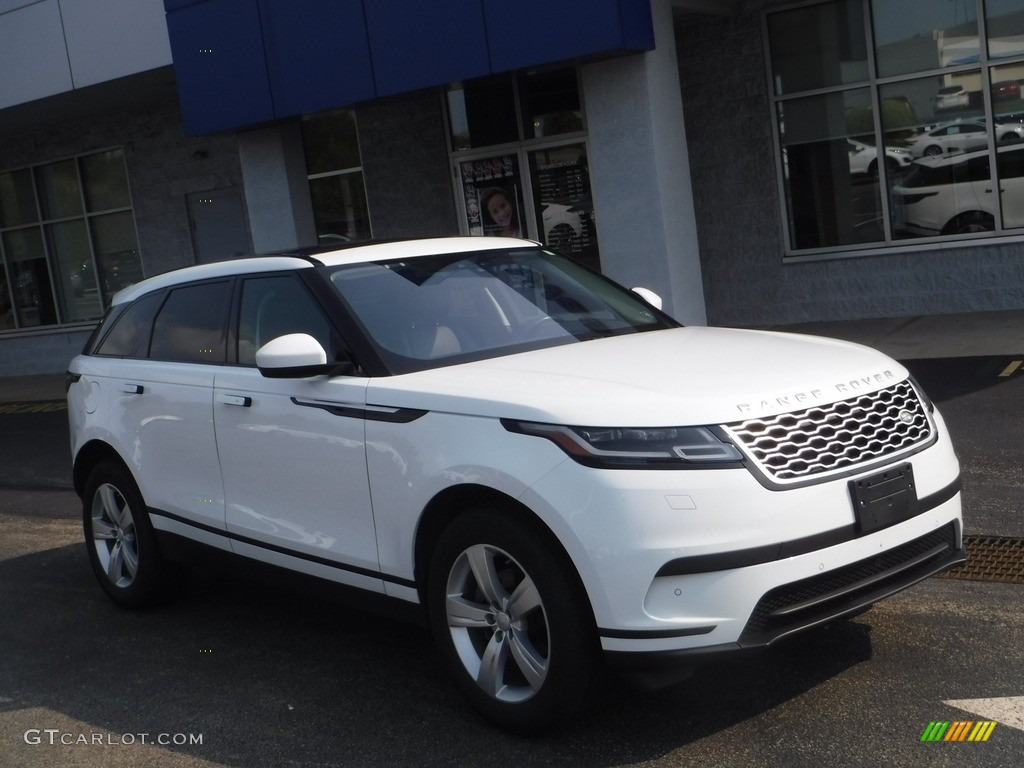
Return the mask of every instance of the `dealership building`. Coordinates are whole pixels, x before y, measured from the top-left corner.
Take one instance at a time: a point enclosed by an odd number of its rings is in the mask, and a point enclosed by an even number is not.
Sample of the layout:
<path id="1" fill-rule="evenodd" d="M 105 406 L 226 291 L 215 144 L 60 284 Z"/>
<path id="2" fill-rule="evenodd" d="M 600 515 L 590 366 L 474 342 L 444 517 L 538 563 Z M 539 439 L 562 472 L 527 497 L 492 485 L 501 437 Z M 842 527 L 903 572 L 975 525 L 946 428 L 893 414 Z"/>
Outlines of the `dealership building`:
<path id="1" fill-rule="evenodd" d="M 119 287 L 185 265 L 291 249 L 406 237 L 514 232 L 570 254 L 624 284 L 651 287 L 682 322 L 746 326 L 1024 308 L 1024 5 L 1016 0 L 365 0 L 0 0 L 0 375 L 60 372 L 80 349 Z M 496 200 L 512 208 L 511 226 L 494 216 Z"/>

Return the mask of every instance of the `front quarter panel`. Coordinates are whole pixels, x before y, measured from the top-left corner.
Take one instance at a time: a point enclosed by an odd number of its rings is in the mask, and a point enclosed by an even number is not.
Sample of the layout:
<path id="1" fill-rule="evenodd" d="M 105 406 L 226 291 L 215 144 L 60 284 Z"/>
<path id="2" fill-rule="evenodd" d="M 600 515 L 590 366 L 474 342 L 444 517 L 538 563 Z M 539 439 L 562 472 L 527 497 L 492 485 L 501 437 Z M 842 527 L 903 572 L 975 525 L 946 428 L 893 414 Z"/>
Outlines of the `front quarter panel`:
<path id="1" fill-rule="evenodd" d="M 367 458 L 381 567 L 384 573 L 408 579 L 414 579 L 415 538 L 421 515 L 433 498 L 453 486 L 470 485 L 483 486 L 518 500 L 532 485 L 568 458 L 550 443 L 509 433 L 496 419 L 437 412 L 430 412 L 409 423 L 367 422 Z M 520 450 L 523 440 L 530 440 L 531 450 Z"/>

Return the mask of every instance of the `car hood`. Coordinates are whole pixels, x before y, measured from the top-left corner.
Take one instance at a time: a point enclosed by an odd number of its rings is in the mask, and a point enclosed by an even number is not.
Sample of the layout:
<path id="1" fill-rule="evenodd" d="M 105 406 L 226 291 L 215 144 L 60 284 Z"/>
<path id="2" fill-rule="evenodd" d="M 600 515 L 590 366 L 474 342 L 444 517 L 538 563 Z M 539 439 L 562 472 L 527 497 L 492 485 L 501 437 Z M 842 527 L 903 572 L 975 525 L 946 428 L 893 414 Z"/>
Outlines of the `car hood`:
<path id="1" fill-rule="evenodd" d="M 589 341 L 369 381 L 367 399 L 370 404 L 493 417 L 590 426 L 657 426 L 729 423 L 823 404 L 882 389 L 907 378 L 907 369 L 878 351 L 851 343 L 804 335 L 693 326 Z"/>

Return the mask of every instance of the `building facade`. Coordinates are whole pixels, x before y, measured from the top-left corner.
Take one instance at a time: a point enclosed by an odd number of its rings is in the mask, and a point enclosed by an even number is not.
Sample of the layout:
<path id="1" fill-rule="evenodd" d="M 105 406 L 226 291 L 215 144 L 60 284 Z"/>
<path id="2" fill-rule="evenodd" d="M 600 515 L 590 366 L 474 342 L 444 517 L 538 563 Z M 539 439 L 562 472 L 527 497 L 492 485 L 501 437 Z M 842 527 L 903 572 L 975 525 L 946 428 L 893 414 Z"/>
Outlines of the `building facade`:
<path id="1" fill-rule="evenodd" d="M 146 276 L 194 263 L 295 248 L 411 236 L 517 234 L 565 251 L 625 284 L 652 287 L 683 322 L 750 325 L 1024 307 L 1024 12 L 1018 0 L 545 0 L 443 0 L 428 4 L 395 0 L 0 0 L 0 375 L 60 371 L 81 346 L 117 289 Z"/>

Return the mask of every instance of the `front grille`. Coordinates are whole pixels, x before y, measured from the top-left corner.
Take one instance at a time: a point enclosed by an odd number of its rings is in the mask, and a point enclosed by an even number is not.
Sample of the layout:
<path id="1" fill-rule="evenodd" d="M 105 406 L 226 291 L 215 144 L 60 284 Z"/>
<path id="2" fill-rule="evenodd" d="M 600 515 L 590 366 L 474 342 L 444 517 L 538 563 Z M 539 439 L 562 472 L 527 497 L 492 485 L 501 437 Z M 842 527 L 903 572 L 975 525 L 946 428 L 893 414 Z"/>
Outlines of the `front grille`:
<path id="1" fill-rule="evenodd" d="M 740 638 L 741 645 L 763 645 L 782 635 L 863 608 L 924 578 L 952 567 L 964 560 L 963 550 L 956 550 L 957 539 L 955 523 L 949 524 L 917 539 L 868 558 L 831 571 L 773 589 L 763 596 L 752 613 Z"/>
<path id="2" fill-rule="evenodd" d="M 906 380 L 891 387 L 838 402 L 769 417 L 756 418 L 723 427 L 769 478 L 779 482 L 797 482 L 890 457 L 926 443 L 932 438 L 933 430 L 925 408 L 910 381 Z"/>

